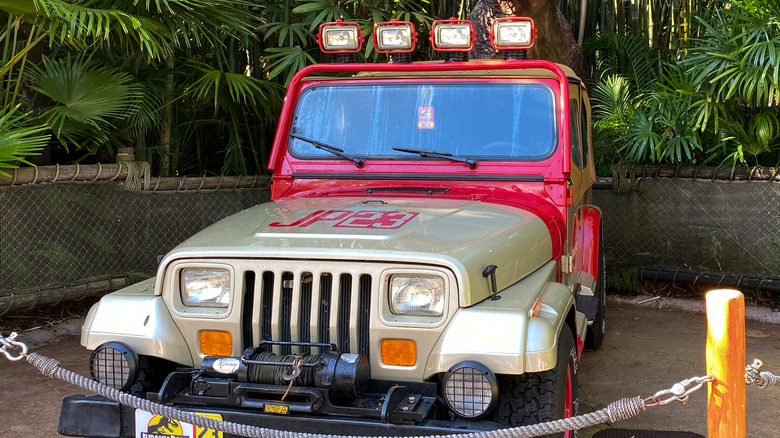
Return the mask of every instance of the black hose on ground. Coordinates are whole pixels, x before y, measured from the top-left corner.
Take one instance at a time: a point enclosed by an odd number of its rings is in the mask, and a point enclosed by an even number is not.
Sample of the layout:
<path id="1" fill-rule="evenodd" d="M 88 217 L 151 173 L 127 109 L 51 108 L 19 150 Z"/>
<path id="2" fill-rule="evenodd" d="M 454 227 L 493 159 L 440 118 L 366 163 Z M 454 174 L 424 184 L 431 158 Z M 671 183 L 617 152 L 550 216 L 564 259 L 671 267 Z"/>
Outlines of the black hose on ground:
<path id="1" fill-rule="evenodd" d="M 717 274 L 699 273 L 688 271 L 656 269 L 652 268 L 641 268 L 637 271 L 639 280 L 662 281 L 666 281 L 676 283 L 684 283 L 694 285 L 710 285 L 716 287 L 730 287 L 755 290 L 761 290 L 773 293 L 780 293 L 780 279 L 764 278 L 736 277 L 725 274 Z"/>

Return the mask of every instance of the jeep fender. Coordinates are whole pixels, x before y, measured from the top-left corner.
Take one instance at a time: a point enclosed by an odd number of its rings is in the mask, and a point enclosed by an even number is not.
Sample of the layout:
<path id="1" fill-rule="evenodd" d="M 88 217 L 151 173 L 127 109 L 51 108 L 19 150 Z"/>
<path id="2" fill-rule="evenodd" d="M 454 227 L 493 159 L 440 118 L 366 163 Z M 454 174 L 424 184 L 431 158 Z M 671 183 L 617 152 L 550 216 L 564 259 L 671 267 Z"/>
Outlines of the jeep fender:
<path id="1" fill-rule="evenodd" d="M 124 343 L 134 350 L 137 354 L 162 358 L 182 365 L 193 366 L 193 360 L 184 338 L 171 317 L 161 296 L 154 296 L 154 277 L 105 296 L 91 308 L 82 327 L 81 334 L 81 344 L 92 351 L 104 342 L 115 341 Z"/>
<path id="2" fill-rule="evenodd" d="M 598 256 L 599 252 L 598 247 L 601 243 L 600 237 L 601 231 L 602 215 L 601 210 L 597 207 L 588 205 L 582 208 L 583 245 L 582 270 L 591 275 L 594 279 L 598 277 L 598 270 L 600 261 Z"/>
<path id="3" fill-rule="evenodd" d="M 568 319 L 575 319 L 574 298 L 569 287 L 551 280 L 555 278 L 555 262 L 549 262 L 525 279 L 502 291 L 498 300 L 487 299 L 472 307 L 459 309 L 442 335 L 428 361 L 425 374 L 426 378 L 439 373 L 444 373 L 461 361 L 470 360 L 478 361 L 497 374 L 522 374 L 528 372 L 539 372 L 551 369 L 556 365 L 556 351 L 558 335 Z M 587 322 L 582 315 L 574 324 L 577 332 L 585 330 Z M 537 317 L 531 316 L 537 298 L 541 299 L 541 309 Z"/>

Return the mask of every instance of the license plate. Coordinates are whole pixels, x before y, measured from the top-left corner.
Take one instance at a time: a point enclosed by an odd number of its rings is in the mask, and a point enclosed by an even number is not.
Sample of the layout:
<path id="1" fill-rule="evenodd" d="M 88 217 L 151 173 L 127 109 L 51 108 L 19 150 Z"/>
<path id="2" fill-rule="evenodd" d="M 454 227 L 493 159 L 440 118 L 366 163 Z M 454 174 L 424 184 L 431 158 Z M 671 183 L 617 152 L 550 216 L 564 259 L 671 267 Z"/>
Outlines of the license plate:
<path id="1" fill-rule="evenodd" d="M 135 417 L 135 438 L 223 438 L 223 433 L 218 431 L 193 425 L 188 423 L 153 414 L 142 410 L 136 410 Z M 204 413 L 196 413 L 197 415 L 218 420 L 223 420 L 221 414 Z"/>

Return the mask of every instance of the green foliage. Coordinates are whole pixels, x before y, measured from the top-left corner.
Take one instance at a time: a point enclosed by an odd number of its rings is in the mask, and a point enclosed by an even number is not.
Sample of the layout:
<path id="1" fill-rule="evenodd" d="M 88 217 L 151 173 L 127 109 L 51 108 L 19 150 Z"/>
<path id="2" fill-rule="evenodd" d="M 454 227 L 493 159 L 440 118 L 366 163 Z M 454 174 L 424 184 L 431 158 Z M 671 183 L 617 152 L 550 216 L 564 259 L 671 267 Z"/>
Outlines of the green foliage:
<path id="1" fill-rule="evenodd" d="M 689 52 L 684 61 L 697 82 L 703 82 L 710 98 L 718 102 L 736 99 L 748 105 L 760 106 L 777 105 L 780 101 L 778 93 L 780 62 L 780 13 L 778 1 L 735 1 L 727 8 L 717 10 L 709 24 L 700 18 L 705 29 L 701 38 L 695 38 Z"/>
<path id="2" fill-rule="evenodd" d="M 266 49 L 266 60 L 269 61 L 268 74 L 271 79 L 284 74 L 285 78 L 284 82 L 289 83 L 295 73 L 299 70 L 309 65 L 316 63 L 315 59 L 300 46 L 289 47 L 273 48 Z"/>
<path id="3" fill-rule="evenodd" d="M 109 41 L 129 47 L 137 47 L 156 59 L 164 57 L 170 50 L 164 29 L 120 9 L 106 8 L 84 2 L 69 2 L 62 0 L 4 0 L 0 7 L 29 23 L 46 30 L 50 45 L 67 45 L 79 50 L 85 49 L 88 45 L 97 41 Z"/>
<path id="4" fill-rule="evenodd" d="M 36 109 L 37 119 L 48 126 L 56 139 L 50 146 L 54 149 L 67 148 L 69 153 L 79 150 L 86 155 L 72 158 L 78 162 L 103 150 L 113 153 L 117 147 L 135 146 L 139 156 L 151 161 L 174 157 L 171 171 L 205 173 L 262 173 L 264 140 L 258 141 L 257 136 L 269 136 L 264 124 L 272 122 L 280 96 L 279 86 L 269 82 L 262 72 L 262 45 L 253 34 L 260 24 L 255 10 L 257 2 L 241 0 L 1 0 L 0 6 L 8 20 L 0 33 L 0 42 L 4 47 L 0 76 L 5 106 L 21 102 L 25 109 Z M 193 120 L 230 125 L 231 129 L 197 129 Z M 224 166 L 227 148 L 233 155 Z M 182 151 L 195 154 L 192 158 L 182 156 Z M 180 163 L 190 163 L 188 168 L 178 167 Z M 197 145 L 194 150 L 183 142 Z"/>
<path id="5" fill-rule="evenodd" d="M 1 169 L 16 169 L 19 163 L 27 163 L 24 158 L 28 156 L 38 154 L 48 141 L 49 136 L 45 134 L 46 126 L 30 125 L 28 114 L 17 114 L 18 107 L 6 107 L 0 108 L 0 175 L 5 176 L 11 175 Z"/>
<path id="6" fill-rule="evenodd" d="M 68 57 L 52 60 L 44 56 L 42 60 L 42 66 L 29 76 L 36 85 L 32 88 L 49 98 L 52 104 L 42 113 L 46 123 L 64 145 L 70 142 L 79 147 L 86 147 L 97 139 L 99 143 L 104 143 L 107 137 L 106 132 L 115 126 L 116 122 L 126 119 L 138 111 L 138 102 L 141 96 L 138 86 L 134 85 L 132 76 L 106 67 L 99 68 L 89 66 L 84 59 Z"/>
<path id="7" fill-rule="evenodd" d="M 618 34 L 603 32 L 590 39 L 584 48 L 605 72 L 594 87 L 594 140 L 597 146 L 608 142 L 620 144 L 611 148 L 613 155 L 601 161 L 609 163 L 627 158 L 642 163 L 702 164 L 708 162 L 750 165 L 777 165 L 780 158 L 780 129 L 775 108 L 780 101 L 780 1 L 741 0 L 728 2 L 711 1 L 671 2 L 671 9 L 655 2 L 630 1 L 633 19 L 623 16 L 616 29 L 624 29 Z M 637 21 L 646 12 L 654 17 L 649 27 L 638 26 Z M 598 170 L 603 174 L 609 172 L 605 165 Z M 682 13 L 668 15 L 672 9 Z"/>

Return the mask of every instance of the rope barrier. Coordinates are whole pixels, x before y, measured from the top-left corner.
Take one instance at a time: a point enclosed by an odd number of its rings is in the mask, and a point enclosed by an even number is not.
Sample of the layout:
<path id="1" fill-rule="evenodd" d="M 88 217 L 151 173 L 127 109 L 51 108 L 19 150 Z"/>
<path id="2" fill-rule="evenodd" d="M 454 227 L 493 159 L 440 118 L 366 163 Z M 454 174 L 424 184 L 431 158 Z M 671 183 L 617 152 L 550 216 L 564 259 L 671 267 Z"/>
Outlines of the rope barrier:
<path id="1" fill-rule="evenodd" d="M 17 334 L 13 333 L 8 337 L 0 337 L 1 350 L 9 360 L 16 361 L 24 358 L 46 376 L 59 379 L 127 406 L 198 426 L 248 438 L 328 438 L 334 435 L 317 434 L 283 431 L 219 420 L 198 415 L 192 412 L 183 411 L 172 406 L 159 404 L 121 391 L 63 368 L 58 361 L 36 353 L 27 354 L 27 346 L 16 340 Z M 688 400 L 689 395 L 702 387 L 704 383 L 712 381 L 710 375 L 683 380 L 669 389 L 660 391 L 645 399 L 638 397 L 620 399 L 599 410 L 587 414 L 536 424 L 484 432 L 474 432 L 463 435 L 468 438 L 531 438 L 585 428 L 608 422 L 613 423 L 631 418 L 651 407 L 668 404 L 677 401 L 684 403 Z M 431 435 L 423 438 L 444 438 L 452 435 Z M 22 350 L 18 355 L 13 355 L 10 350 Z M 348 438 L 368 438 L 360 436 L 349 436 Z"/>
<path id="2" fill-rule="evenodd" d="M 28 362 L 48 377 L 59 379 L 81 388 L 103 396 L 127 406 L 198 426 L 248 438 L 328 438 L 334 435 L 317 434 L 282 431 L 209 418 L 190 412 L 180 410 L 172 406 L 159 404 L 118 390 L 60 367 L 56 360 L 34 353 L 25 356 Z M 606 408 L 583 415 L 537 424 L 486 432 L 477 432 L 461 435 L 470 438 L 531 438 L 589 427 L 608 422 L 615 422 L 627 419 L 637 415 L 646 409 L 645 401 L 640 397 L 621 399 L 609 404 Z M 441 438 L 451 435 L 432 435 L 422 438 Z M 344 438 L 369 438 L 358 436 L 350 436 Z"/>

